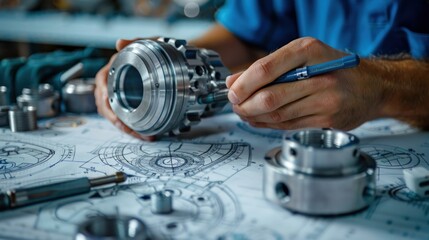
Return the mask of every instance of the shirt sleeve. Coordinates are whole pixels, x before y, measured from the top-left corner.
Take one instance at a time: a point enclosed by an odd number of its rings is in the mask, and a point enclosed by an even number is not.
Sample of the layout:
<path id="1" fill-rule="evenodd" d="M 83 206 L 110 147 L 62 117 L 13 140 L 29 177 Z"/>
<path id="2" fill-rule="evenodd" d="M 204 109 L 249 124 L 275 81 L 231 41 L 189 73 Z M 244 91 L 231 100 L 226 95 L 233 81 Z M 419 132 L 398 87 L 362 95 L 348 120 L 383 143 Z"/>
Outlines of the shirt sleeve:
<path id="1" fill-rule="evenodd" d="M 298 37 L 296 20 L 293 1 L 289 0 L 277 1 L 255 0 L 227 0 L 224 6 L 217 12 L 216 17 L 217 21 L 236 36 L 249 43 L 257 46 L 267 51 L 273 51 L 292 40 Z"/>

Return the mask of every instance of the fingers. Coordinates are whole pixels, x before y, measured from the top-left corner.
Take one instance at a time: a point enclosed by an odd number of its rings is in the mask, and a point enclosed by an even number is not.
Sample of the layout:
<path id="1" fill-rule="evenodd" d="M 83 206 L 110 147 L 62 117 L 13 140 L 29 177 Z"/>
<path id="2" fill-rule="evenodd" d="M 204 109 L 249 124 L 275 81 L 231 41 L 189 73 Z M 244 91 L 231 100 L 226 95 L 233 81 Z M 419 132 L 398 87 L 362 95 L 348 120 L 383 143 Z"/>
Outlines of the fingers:
<path id="1" fill-rule="evenodd" d="M 230 88 L 232 85 L 238 78 L 243 72 L 239 72 L 229 76 L 225 79 L 225 83 L 228 88 Z"/>
<path id="2" fill-rule="evenodd" d="M 267 87 L 261 89 L 254 94 L 241 104 L 237 105 L 233 105 L 234 111 L 241 116 L 246 117 L 253 117 L 269 113 L 275 111 L 283 106 L 298 100 L 304 98 L 313 93 L 317 91 L 320 87 L 316 79 L 310 79 L 312 80 L 297 82 L 274 85 Z"/>
<path id="3" fill-rule="evenodd" d="M 142 39 L 143 38 L 136 38 L 134 39 L 129 40 L 127 39 L 118 39 L 116 42 L 116 50 L 119 51 L 128 45 L 135 41 Z"/>
<path id="4" fill-rule="evenodd" d="M 260 59 L 253 64 L 236 79 L 231 83 L 228 98 L 232 104 L 240 104 L 261 88 L 270 83 L 284 73 L 301 66 L 314 64 L 333 59 L 338 58 L 344 55 L 343 53 L 334 50 L 317 39 L 311 38 L 301 38 L 291 42 L 278 50 L 265 57 Z"/>

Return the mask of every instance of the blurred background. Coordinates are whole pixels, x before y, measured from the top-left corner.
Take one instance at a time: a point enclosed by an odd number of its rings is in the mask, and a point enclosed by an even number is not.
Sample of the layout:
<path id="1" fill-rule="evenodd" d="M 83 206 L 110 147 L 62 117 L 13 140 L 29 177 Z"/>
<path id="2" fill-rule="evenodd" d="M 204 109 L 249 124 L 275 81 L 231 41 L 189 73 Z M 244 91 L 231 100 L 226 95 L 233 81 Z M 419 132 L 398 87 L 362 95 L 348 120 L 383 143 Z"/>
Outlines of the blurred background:
<path id="1" fill-rule="evenodd" d="M 130 39 L 140 37 L 161 36 L 190 39 L 201 34 L 211 26 L 216 10 L 223 4 L 224 0 L 0 0 L 0 59 L 15 57 L 26 57 L 39 52 L 47 52 L 60 49 L 65 51 L 80 49 L 88 46 L 101 49 L 102 55 L 109 56 L 114 52 L 115 41 L 119 38 L 125 38 Z"/>

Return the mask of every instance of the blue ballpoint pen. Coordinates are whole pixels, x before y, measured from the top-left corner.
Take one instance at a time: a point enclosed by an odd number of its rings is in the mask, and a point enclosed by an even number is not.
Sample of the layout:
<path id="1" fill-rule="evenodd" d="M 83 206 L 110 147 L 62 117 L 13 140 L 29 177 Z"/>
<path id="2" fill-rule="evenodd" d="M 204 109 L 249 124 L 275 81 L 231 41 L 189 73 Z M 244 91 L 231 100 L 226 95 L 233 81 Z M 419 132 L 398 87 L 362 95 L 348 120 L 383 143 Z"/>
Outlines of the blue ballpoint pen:
<path id="1" fill-rule="evenodd" d="M 268 86 L 276 84 L 292 82 L 307 79 L 311 77 L 334 71 L 336 70 L 349 68 L 357 66 L 360 62 L 360 58 L 356 54 L 352 54 L 338 59 L 319 64 L 308 66 L 289 71 L 283 74 L 271 83 L 266 86 Z M 227 101 L 228 89 L 221 89 L 223 90 L 203 96 L 198 99 L 198 102 L 201 103 L 208 104 L 216 102 Z"/>

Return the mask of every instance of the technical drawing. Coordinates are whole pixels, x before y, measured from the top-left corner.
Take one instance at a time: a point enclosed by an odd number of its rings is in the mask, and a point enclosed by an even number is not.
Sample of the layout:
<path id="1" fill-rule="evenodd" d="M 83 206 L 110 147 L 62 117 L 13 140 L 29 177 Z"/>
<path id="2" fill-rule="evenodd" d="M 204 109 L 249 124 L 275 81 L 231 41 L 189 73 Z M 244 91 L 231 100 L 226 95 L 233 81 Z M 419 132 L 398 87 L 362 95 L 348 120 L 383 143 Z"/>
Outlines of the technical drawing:
<path id="1" fill-rule="evenodd" d="M 20 176 L 26 176 L 35 172 L 46 169 L 54 165 L 60 161 L 69 158 L 73 158 L 74 154 L 74 148 L 69 146 L 43 141 L 40 139 L 27 137 L 23 138 L 18 135 L 2 134 L 2 138 L 0 140 L 0 179 L 16 178 Z"/>
<path id="2" fill-rule="evenodd" d="M 159 181 L 148 181 L 143 183 L 120 187 L 113 190 L 95 192 L 90 197 L 69 199 L 63 200 L 41 207 L 34 224 L 37 229 L 44 231 L 51 231 L 69 235 L 73 234 L 78 224 L 91 217 L 119 214 L 134 216 L 145 222 L 157 238 L 154 239 L 207 239 L 207 235 L 217 239 L 215 236 L 222 234 L 226 231 L 230 231 L 241 222 L 243 215 L 239 202 L 233 192 L 227 187 L 216 183 L 194 184 L 173 180 L 167 182 Z M 170 191 L 173 195 L 173 212 L 169 214 L 155 214 L 151 212 L 151 194 L 161 190 Z"/>
<path id="3" fill-rule="evenodd" d="M 400 201 L 405 202 L 420 209 L 424 212 L 426 216 L 429 216 L 429 203 L 427 198 L 424 198 L 419 196 L 415 193 L 408 189 L 404 184 L 400 185 L 398 185 L 391 188 L 388 192 L 389 196 L 394 199 Z"/>
<path id="4" fill-rule="evenodd" d="M 102 162 L 119 170 L 125 168 L 133 171 L 137 174 L 141 174 L 147 177 L 172 176 L 188 177 L 200 179 L 205 175 L 205 180 L 214 181 L 224 181 L 229 177 L 248 166 L 250 161 L 250 145 L 246 143 L 203 143 L 181 142 L 161 142 L 151 143 L 129 143 L 113 142 L 98 150 L 98 155 Z"/>
<path id="5" fill-rule="evenodd" d="M 412 168 L 420 164 L 421 158 L 422 156 L 412 149 L 406 149 L 399 147 L 386 145 L 376 144 L 370 145 L 362 145 L 360 148 L 362 151 L 367 153 L 373 157 L 376 160 L 378 168 L 391 169 L 403 169 Z"/>

